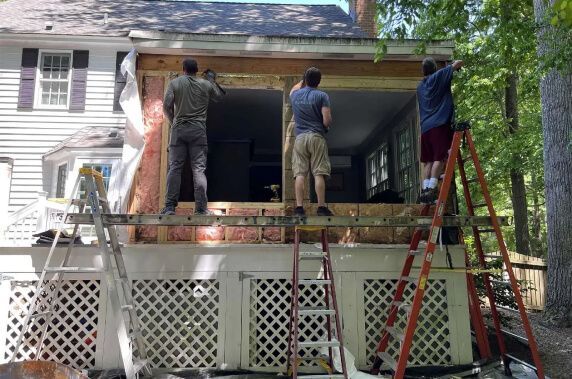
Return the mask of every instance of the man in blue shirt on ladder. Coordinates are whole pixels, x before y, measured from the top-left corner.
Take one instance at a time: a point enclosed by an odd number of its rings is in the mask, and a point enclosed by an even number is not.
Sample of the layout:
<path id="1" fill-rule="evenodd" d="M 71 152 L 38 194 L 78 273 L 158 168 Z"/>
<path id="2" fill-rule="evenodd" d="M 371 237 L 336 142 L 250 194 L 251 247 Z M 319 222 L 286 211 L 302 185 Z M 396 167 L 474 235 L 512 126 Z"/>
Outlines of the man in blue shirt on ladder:
<path id="1" fill-rule="evenodd" d="M 439 70 L 434 59 L 430 57 L 424 59 L 422 65 L 424 78 L 417 87 L 417 93 L 419 108 L 421 132 L 421 161 L 423 165 L 423 180 L 419 202 L 424 203 L 432 203 L 438 198 L 438 179 L 443 170 L 444 163 L 448 157 L 454 133 L 451 126 L 454 121 L 454 108 L 451 84 L 454 72 L 459 70 L 463 65 L 463 61 L 458 60 Z"/>

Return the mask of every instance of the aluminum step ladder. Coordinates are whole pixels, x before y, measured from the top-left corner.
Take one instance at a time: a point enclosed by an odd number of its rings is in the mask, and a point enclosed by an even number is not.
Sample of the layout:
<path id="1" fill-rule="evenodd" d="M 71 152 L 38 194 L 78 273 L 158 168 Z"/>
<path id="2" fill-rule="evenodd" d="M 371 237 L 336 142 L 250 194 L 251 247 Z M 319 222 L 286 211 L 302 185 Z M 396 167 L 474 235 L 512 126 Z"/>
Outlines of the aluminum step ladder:
<path id="1" fill-rule="evenodd" d="M 375 352 L 372 374 L 378 375 L 383 364 L 393 373 L 392 378 L 404 378 L 408 360 L 423 302 L 424 293 L 427 287 L 434 253 L 438 242 L 447 200 L 452 183 L 456 161 L 458 164 L 469 215 L 473 216 L 475 207 L 487 207 L 492 225 L 492 230 L 495 234 L 510 281 L 510 287 L 514 295 L 532 354 L 538 378 L 543 379 L 544 373 L 537 346 L 526 312 L 518 284 L 511 265 L 507 249 L 502 234 L 470 131 L 468 123 L 459 123 L 455 127 L 450 156 L 447 161 L 444 177 L 435 207 L 434 214 L 425 251 L 420 253 L 418 245 L 423 233 L 420 228 L 416 229 L 411 242 L 408 255 L 405 261 L 389 311 L 388 317 Z M 511 357 L 507 353 L 500 326 L 500 321 L 480 239 L 480 233 L 485 231 L 472 226 L 480 266 L 477 270 L 482 273 L 498 340 L 501 358 L 506 368 Z M 491 353 L 488 344 L 488 336 L 481 312 L 473 278 L 469 278 L 469 261 L 465 251 L 465 262 L 467 266 L 468 286 L 471 321 L 475 332 L 480 353 L 484 358 L 490 358 Z M 473 204 L 469 188 L 470 183 L 478 183 L 485 201 L 480 204 Z M 415 255 L 421 255 L 423 259 L 418 278 L 410 275 Z M 390 339 L 396 339 L 401 343 L 396 359 L 387 352 Z M 406 330 L 399 330 L 394 326 L 399 312 L 405 312 L 407 319 Z M 477 175 L 476 179 L 467 179 L 464 164 L 472 160 Z M 404 301 L 404 289 L 410 283 L 415 286 L 412 304 Z M 470 154 L 464 158 L 460 154 L 461 142 L 466 143 Z M 426 215 L 430 210 L 430 205 L 425 205 L 422 215 Z"/>
<path id="2" fill-rule="evenodd" d="M 141 332 L 140 323 L 133 302 L 131 286 L 127 274 L 121 250 L 117 237 L 115 226 L 104 224 L 101 214 L 111 213 L 102 174 L 90 168 L 81 168 L 72 192 L 72 197 L 78 195 L 81 181 L 85 184 L 87 199 L 72 198 L 68 202 L 65 209 L 63 220 L 65 221 L 72 205 L 79 207 L 79 213 L 83 213 L 87 207 L 93 216 L 94 224 L 100 250 L 103 268 L 89 267 L 74 267 L 69 265 L 76 237 L 78 236 L 79 224 L 75 225 L 64 259 L 59 264 L 55 262 L 53 257 L 65 224 L 61 225 L 53 242 L 33 296 L 29 304 L 26 317 L 15 347 L 14 353 L 11 358 L 11 362 L 15 361 L 27 331 L 33 323 L 37 323 L 41 331 L 41 338 L 36 342 L 34 360 L 40 359 L 50 324 L 54 316 L 54 305 L 57 301 L 65 273 L 100 273 L 106 282 L 108 290 L 108 295 L 114 316 L 117 321 L 117 334 L 121 355 L 127 379 L 133 379 L 140 375 L 151 376 L 151 371 L 147 359 L 145 343 Z M 47 312 L 37 312 L 38 305 L 41 293 L 47 293 L 49 297 Z M 137 359 L 132 355 L 135 346 L 137 350 Z M 49 288 L 52 283 L 53 293 Z"/>
<path id="3" fill-rule="evenodd" d="M 306 375 L 302 377 L 312 379 L 325 379 L 329 378 L 348 379 L 348 374 L 346 365 L 340 315 L 338 307 L 330 253 L 327 235 L 327 228 L 322 226 L 296 226 L 295 231 L 295 239 L 293 257 L 293 266 L 288 344 L 287 345 L 287 373 L 291 371 L 293 379 L 298 378 L 298 366 L 299 362 L 319 359 L 319 357 L 304 355 L 299 355 L 301 349 L 307 353 L 313 349 L 328 348 L 329 368 L 334 368 L 334 356 L 333 349 L 338 347 L 341 360 L 342 373 L 338 374 L 331 372 L 327 374 Z M 306 340 L 301 340 L 300 331 L 300 320 L 310 316 L 320 316 L 325 319 L 325 327 L 327 331 L 327 339 L 318 341 Z M 323 287 L 324 301 L 324 306 L 306 307 L 300 307 L 300 286 L 314 285 Z M 300 252 L 301 231 L 319 231 L 321 235 L 321 251 Z M 300 265 L 301 261 L 317 261 L 321 262 L 323 277 L 319 279 L 300 279 Z"/>

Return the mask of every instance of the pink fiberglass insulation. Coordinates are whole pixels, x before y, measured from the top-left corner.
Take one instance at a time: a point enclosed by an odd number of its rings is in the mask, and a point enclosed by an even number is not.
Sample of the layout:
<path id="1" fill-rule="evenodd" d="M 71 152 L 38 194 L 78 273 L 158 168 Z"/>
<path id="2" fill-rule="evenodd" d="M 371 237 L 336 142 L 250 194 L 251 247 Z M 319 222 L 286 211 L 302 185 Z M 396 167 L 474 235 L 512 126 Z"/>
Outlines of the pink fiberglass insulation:
<path id="1" fill-rule="evenodd" d="M 230 241 L 242 243 L 254 243 L 258 241 L 258 228 L 254 227 L 229 227 L 227 233 L 227 240 Z M 232 216 L 257 216 L 259 211 L 258 209 L 230 209 L 228 214 Z"/>
<path id="2" fill-rule="evenodd" d="M 135 194 L 138 213 L 148 213 L 157 214 L 159 211 L 160 176 L 161 146 L 162 135 L 163 113 L 162 109 L 164 89 L 164 77 L 145 77 L 143 88 L 143 110 L 145 126 L 145 146 L 138 174 L 138 180 Z M 137 234 L 138 240 L 148 241 L 157 239 L 157 227 L 151 226 L 142 226 L 138 228 Z"/>
<path id="3" fill-rule="evenodd" d="M 268 228 L 263 228 L 262 232 L 262 236 L 263 242 L 273 242 L 277 243 L 281 242 L 282 238 L 281 228 L 277 227 L 266 227 Z M 267 209 L 263 211 L 265 216 L 280 216 L 284 214 L 284 211 L 281 209 Z"/>
<path id="4" fill-rule="evenodd" d="M 178 226 L 174 227 L 168 227 L 168 241 L 192 241 L 192 235 L 193 227 L 185 226 Z M 176 208 L 176 215 L 192 215 L 194 210 L 191 208 Z"/>
<path id="5" fill-rule="evenodd" d="M 225 236 L 225 227 L 196 227 L 196 242 L 202 242 L 223 241 Z M 224 212 L 222 210 L 210 209 L 216 215 L 223 215 Z"/>

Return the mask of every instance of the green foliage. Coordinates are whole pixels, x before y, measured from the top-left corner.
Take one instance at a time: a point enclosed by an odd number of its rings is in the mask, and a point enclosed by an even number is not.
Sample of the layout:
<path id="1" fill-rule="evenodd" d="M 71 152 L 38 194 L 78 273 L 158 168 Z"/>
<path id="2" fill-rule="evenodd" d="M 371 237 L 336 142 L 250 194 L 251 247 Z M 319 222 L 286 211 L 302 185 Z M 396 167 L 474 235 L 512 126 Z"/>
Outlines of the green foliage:
<path id="1" fill-rule="evenodd" d="M 545 72 L 553 68 L 558 69 L 562 74 L 572 74 L 572 0 L 556 0 L 549 9 L 543 20 L 538 26 L 543 44 L 547 48 L 542 51 L 541 65 Z"/>
<path id="2" fill-rule="evenodd" d="M 425 54 L 427 45 L 434 40 L 451 40 L 455 42 L 454 58 L 464 60 L 465 66 L 456 76 L 453 89 L 456 106 L 456 120 L 470 120 L 473 134 L 492 197 L 498 214 L 512 215 L 510 171 L 515 170 L 524 174 L 527 187 L 527 197 L 531 216 L 543 218 L 540 223 L 536 222 L 534 233 L 540 243 L 534 245 L 536 255 L 543 255 L 546 237 L 544 217 L 543 145 L 539 85 L 540 71 L 538 67 L 536 25 L 532 2 L 521 0 L 486 0 L 474 1 L 452 0 L 378 0 L 379 26 L 381 40 L 378 58 L 382 58 L 387 40 L 413 38 L 419 40 L 418 53 Z M 518 77 L 519 130 L 510 134 L 510 121 L 505 114 L 505 90 L 508 76 L 514 72 Z M 514 227 L 504 227 L 505 235 L 509 249 L 515 250 Z M 494 250 L 498 248 L 494 239 L 485 239 L 485 248 Z M 470 167 L 468 177 L 475 176 Z M 476 203 L 482 200 L 478 197 L 472 200 Z M 460 203 L 464 207 L 464 200 L 461 196 Z"/>
<path id="3" fill-rule="evenodd" d="M 502 285 L 491 283 L 496 305 L 513 309 L 517 309 L 517 304 L 512 289 L 509 287 Z M 487 297 L 484 283 L 483 274 L 474 275 L 474 281 L 478 296 L 483 305 Z M 474 268 L 481 267 L 474 246 L 474 242 L 472 237 L 466 238 L 467 246 L 467 250 L 470 258 L 471 266 Z M 528 291 L 535 291 L 531 281 L 523 280 L 518 280 L 518 284 L 520 289 L 521 295 L 525 296 Z M 487 263 L 487 269 L 496 270 L 501 270 L 504 268 L 502 258 L 489 260 Z M 489 279 L 496 281 L 506 281 L 501 272 L 493 272 L 489 274 Z M 501 323 L 507 321 L 501 315 Z"/>
<path id="4" fill-rule="evenodd" d="M 556 0 L 551 9 L 552 11 L 552 15 L 550 23 L 554 26 L 561 26 L 572 27 L 572 0 Z"/>

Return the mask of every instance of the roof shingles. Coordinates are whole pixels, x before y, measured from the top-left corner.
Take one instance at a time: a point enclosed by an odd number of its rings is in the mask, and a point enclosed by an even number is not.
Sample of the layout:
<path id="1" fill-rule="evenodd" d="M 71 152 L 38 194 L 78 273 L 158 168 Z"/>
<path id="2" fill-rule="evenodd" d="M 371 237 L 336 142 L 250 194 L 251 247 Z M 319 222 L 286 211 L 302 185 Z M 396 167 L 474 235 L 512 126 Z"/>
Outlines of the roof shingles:
<path id="1" fill-rule="evenodd" d="M 334 5 L 301 5 L 246 3 L 136 0 L 35 0 L 9 0 L 0 4 L 0 32 L 17 33 L 35 33 L 77 35 L 127 36 L 130 30 L 155 30 L 186 33 L 251 35 L 260 36 L 366 38 L 365 34 L 342 9 Z M 45 30 L 46 21 L 54 25 L 51 31 Z M 106 12 L 109 20 L 104 22 Z"/>

